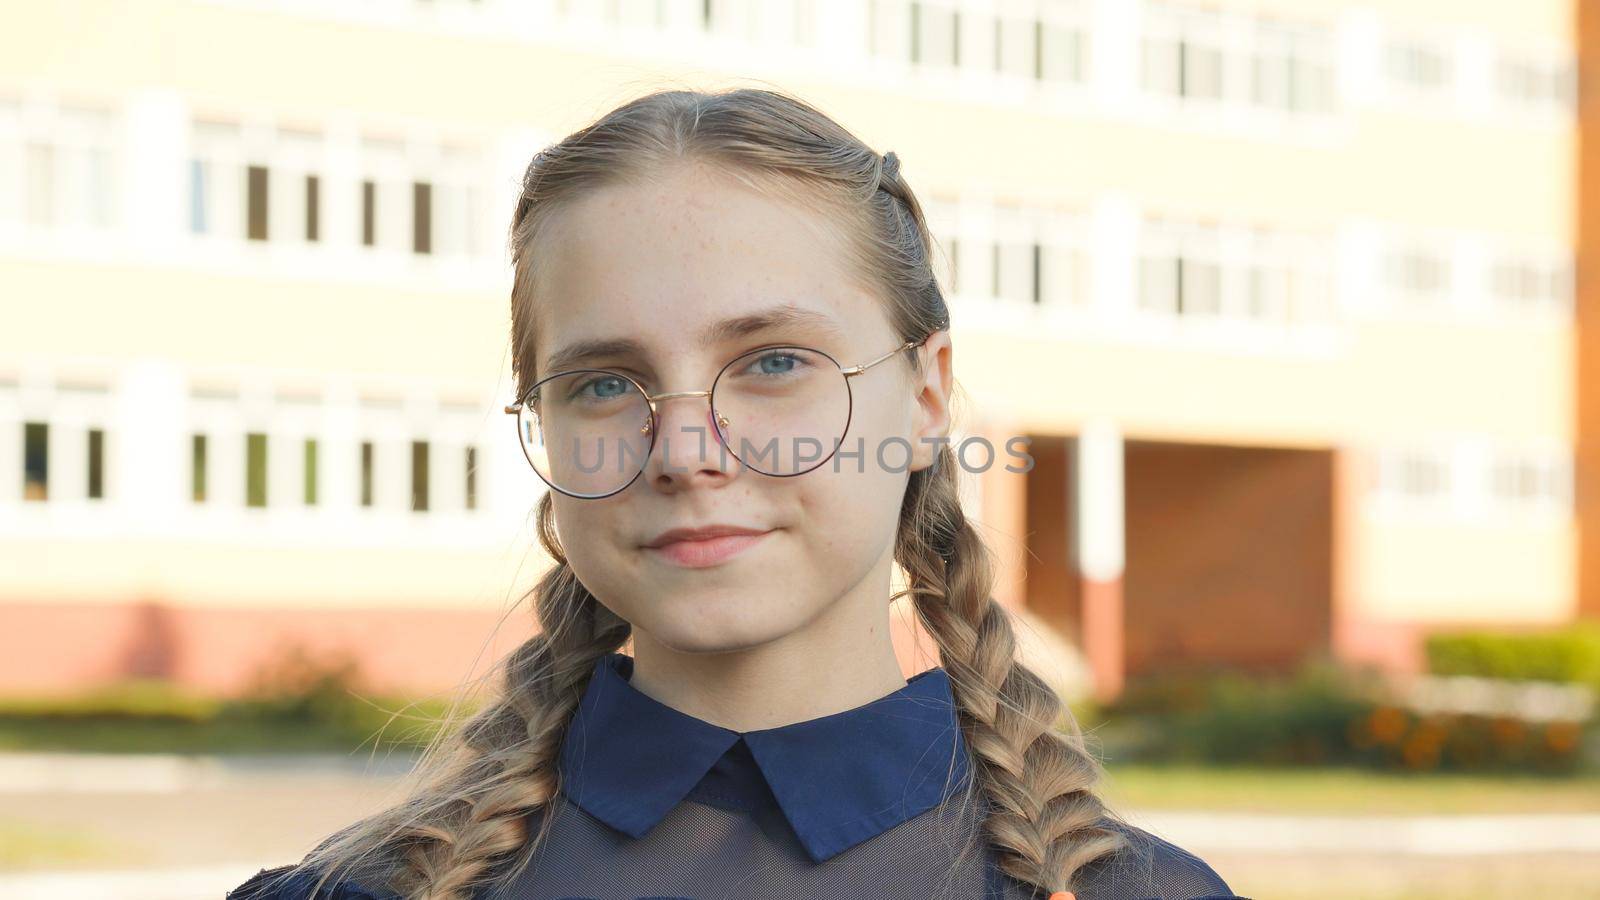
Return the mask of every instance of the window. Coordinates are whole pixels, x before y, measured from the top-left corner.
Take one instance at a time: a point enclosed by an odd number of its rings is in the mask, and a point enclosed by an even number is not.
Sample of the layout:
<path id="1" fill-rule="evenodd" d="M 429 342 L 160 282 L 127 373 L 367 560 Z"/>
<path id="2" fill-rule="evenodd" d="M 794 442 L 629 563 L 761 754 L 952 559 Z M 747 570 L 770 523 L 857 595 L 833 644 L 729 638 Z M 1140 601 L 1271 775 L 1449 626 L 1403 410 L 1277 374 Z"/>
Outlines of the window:
<path id="1" fill-rule="evenodd" d="M 364 180 L 361 186 L 362 222 L 361 241 L 364 246 L 376 246 L 376 184 L 370 180 Z"/>
<path id="2" fill-rule="evenodd" d="M 424 441 L 413 441 L 411 445 L 411 510 L 416 511 L 427 511 L 429 507 L 429 444 Z"/>
<path id="3" fill-rule="evenodd" d="M 1139 308 L 1164 315 L 1216 318 L 1265 325 L 1307 325 L 1332 319 L 1332 263 L 1327 236 L 1312 233 L 1231 223 L 1201 223 L 1153 219 L 1146 223 L 1140 241 L 1137 300 Z"/>
<path id="4" fill-rule="evenodd" d="M 249 240 L 265 241 L 268 237 L 268 171 L 264 166 L 252 165 L 247 167 L 247 211 L 246 215 L 247 225 L 246 235 Z"/>
<path id="5" fill-rule="evenodd" d="M 1417 244 L 1396 248 L 1386 255 L 1384 267 L 1384 276 L 1391 293 L 1405 303 L 1429 306 L 1448 302 L 1451 286 L 1449 261 L 1443 250 Z"/>
<path id="6" fill-rule="evenodd" d="M 1077 248 L 1057 243 L 1048 243 L 1035 246 L 1038 259 L 1036 273 L 1040 303 L 1048 305 L 1082 304 L 1088 299 L 1087 276 L 1088 255 Z"/>
<path id="7" fill-rule="evenodd" d="M 1332 110 L 1334 104 L 1334 68 L 1331 41 L 1323 30 L 1285 24 L 1263 22 L 1256 33 L 1251 62 L 1251 99 L 1256 105 L 1293 112 L 1316 112 Z"/>
<path id="8" fill-rule="evenodd" d="M 1190 99 L 1219 100 L 1223 97 L 1223 67 L 1222 20 L 1220 12 L 1207 9 L 1152 5 L 1142 46 L 1142 82 L 1145 89 L 1154 93 Z"/>
<path id="9" fill-rule="evenodd" d="M 246 437 L 246 506 L 251 507 L 265 507 L 267 503 L 267 435 L 260 433 L 249 433 Z"/>
<path id="10" fill-rule="evenodd" d="M 1140 307 L 1153 312 L 1188 317 L 1222 315 L 1224 302 L 1221 256 L 1218 247 L 1221 236 L 1219 226 L 1152 222 L 1149 226 L 1141 256 L 1138 297 Z"/>
<path id="11" fill-rule="evenodd" d="M 1546 505 L 1571 508 L 1571 460 L 1560 453 L 1502 453 L 1497 456 L 1491 471 L 1491 494 L 1499 502 L 1517 506 Z"/>
<path id="12" fill-rule="evenodd" d="M 0 217 L 43 229 L 66 228 L 103 228 L 113 224 L 117 202 L 115 162 L 118 132 L 114 116 L 104 109 L 0 102 L 0 195 Z"/>
<path id="13" fill-rule="evenodd" d="M 320 240 L 320 181 L 317 175 L 306 175 L 305 180 L 305 239 L 309 242 L 316 242 Z"/>
<path id="14" fill-rule="evenodd" d="M 303 444 L 303 497 L 305 505 L 310 506 L 316 505 L 318 501 L 318 442 L 314 439 L 306 439 Z"/>
<path id="15" fill-rule="evenodd" d="M 48 427 L 46 423 L 30 422 L 24 424 L 24 500 L 33 501 L 45 501 L 48 497 Z"/>
<path id="16" fill-rule="evenodd" d="M 1531 311 L 1543 310 L 1567 313 L 1573 309 L 1573 290 L 1571 264 L 1555 261 L 1510 258 L 1495 262 L 1492 273 L 1492 294 L 1498 302 L 1511 309 Z"/>
<path id="17" fill-rule="evenodd" d="M 1034 283 L 1034 244 L 1032 240 L 1019 239 L 997 241 L 993 249 L 993 294 L 998 299 L 1011 300 L 1026 303 L 1035 302 L 1036 287 Z"/>
<path id="18" fill-rule="evenodd" d="M 1196 315 L 1217 316 L 1221 311 L 1221 267 L 1216 261 L 1191 258 L 1183 258 L 1178 263 L 1176 296 L 1177 310 L 1180 315 Z"/>
<path id="19" fill-rule="evenodd" d="M 432 186 L 425 182 L 417 182 L 412 185 L 413 226 L 413 252 L 420 254 L 432 253 Z"/>
<path id="20" fill-rule="evenodd" d="M 369 441 L 361 442 L 360 503 L 364 507 L 372 507 L 374 503 L 374 444 Z"/>
<path id="21" fill-rule="evenodd" d="M 476 256 L 483 251 L 479 226 L 481 218 L 482 193 L 477 183 L 483 170 L 480 153 L 468 146 L 446 145 L 441 150 L 437 164 L 429 167 L 427 210 L 428 252 L 439 257 Z"/>
<path id="22" fill-rule="evenodd" d="M 1443 500 L 1452 489 L 1449 457 L 1441 453 L 1415 450 L 1382 450 L 1377 454 L 1374 487 L 1381 494 L 1403 498 Z"/>
<path id="23" fill-rule="evenodd" d="M 952 67 L 959 62 L 959 14 L 946 3 L 913 1 L 909 4 L 910 26 L 910 59 L 913 64 L 946 67 Z"/>
<path id="24" fill-rule="evenodd" d="M 241 131 L 236 123 L 197 120 L 191 124 L 190 141 L 193 154 L 188 162 L 189 228 L 192 233 L 235 239 L 245 236 L 249 215 L 249 181 Z"/>
<path id="25" fill-rule="evenodd" d="M 91 428 L 88 432 L 87 465 L 87 496 L 91 499 L 104 499 L 104 430 Z"/>
<path id="26" fill-rule="evenodd" d="M 1495 71 L 1495 84 L 1498 96 L 1508 106 L 1524 109 L 1549 109 L 1565 111 L 1573 108 L 1576 94 L 1576 79 L 1574 67 L 1570 60 L 1561 58 L 1507 55 L 1498 60 Z"/>
<path id="27" fill-rule="evenodd" d="M 46 227 L 55 224 L 55 151 L 51 145 L 42 141 L 29 142 L 26 148 L 26 162 L 27 222 L 32 225 Z"/>
<path id="28" fill-rule="evenodd" d="M 1076 3 L 1047 0 L 1040 5 L 1040 17 L 1034 24 L 1034 75 L 1039 80 L 1053 82 L 1084 82 L 1087 72 L 1086 56 L 1088 46 L 1087 31 Z"/>
<path id="29" fill-rule="evenodd" d="M 263 152 L 268 154 L 270 173 L 266 193 L 272 221 L 266 232 L 273 241 L 294 244 L 316 243 L 320 237 L 320 180 L 318 174 L 323 164 L 323 138 L 315 132 L 285 128 L 273 131 Z"/>
<path id="30" fill-rule="evenodd" d="M 1384 70 L 1391 82 L 1403 91 L 1422 93 L 1435 93 L 1449 88 L 1452 79 L 1451 60 L 1443 47 L 1422 39 L 1414 38 L 1402 38 L 1391 41 L 1384 49 Z"/>
<path id="31" fill-rule="evenodd" d="M 1153 3 L 1148 6 L 1141 52 L 1141 78 L 1144 91 L 1155 95 L 1207 102 L 1225 102 L 1291 114 L 1331 112 L 1335 105 L 1335 50 L 1332 26 L 1320 22 L 1280 19 L 1182 4 Z"/>
<path id="32" fill-rule="evenodd" d="M 208 163 L 200 159 L 190 159 L 189 164 L 189 180 L 190 202 L 189 207 L 190 231 L 199 235 L 207 232 L 209 225 L 207 217 L 207 197 L 209 193 L 208 182 Z"/>
<path id="33" fill-rule="evenodd" d="M 207 497 L 207 437 L 203 434 L 194 434 L 191 438 L 191 497 L 193 502 L 198 503 L 204 502 Z"/>
<path id="34" fill-rule="evenodd" d="M 1398 472 L 1398 486 L 1403 493 L 1420 496 L 1425 496 L 1443 493 L 1448 485 L 1448 471 L 1441 461 L 1417 455 L 1406 455 L 1401 461 Z"/>
<path id="35" fill-rule="evenodd" d="M 1179 261 L 1176 257 L 1162 254 L 1153 254 L 1140 258 L 1138 304 L 1141 309 L 1159 313 L 1174 314 L 1178 308 L 1178 279 Z"/>
<path id="36" fill-rule="evenodd" d="M 468 445 L 465 449 L 465 494 L 464 503 L 467 510 L 477 510 L 477 447 Z"/>

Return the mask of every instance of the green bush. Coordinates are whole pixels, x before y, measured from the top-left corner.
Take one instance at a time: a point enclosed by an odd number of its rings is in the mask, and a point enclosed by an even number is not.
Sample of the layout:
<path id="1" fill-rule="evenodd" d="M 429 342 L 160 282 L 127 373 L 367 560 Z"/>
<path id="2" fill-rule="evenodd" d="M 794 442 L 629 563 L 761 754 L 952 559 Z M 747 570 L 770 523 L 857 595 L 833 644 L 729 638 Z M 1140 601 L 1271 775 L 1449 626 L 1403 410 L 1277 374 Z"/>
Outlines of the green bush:
<path id="1" fill-rule="evenodd" d="M 1132 682 L 1122 698 L 1104 708 L 1102 721 L 1090 726 L 1108 759 L 1118 762 L 1287 765 L 1333 764 L 1408 770 L 1491 770 L 1572 773 L 1592 765 L 1598 733 L 1595 724 L 1529 722 L 1507 717 L 1424 714 L 1401 708 L 1388 694 L 1378 673 L 1343 669 L 1324 657 L 1306 661 L 1292 676 L 1275 678 L 1223 672 L 1173 672 Z"/>
<path id="2" fill-rule="evenodd" d="M 22 697 L 0 698 L 0 718 L 35 718 L 116 720 L 120 719 L 165 720 L 187 722 L 203 721 L 216 715 L 223 704 L 220 700 L 186 692 L 160 679 L 131 679 L 120 683 L 102 686 L 81 694 L 65 697 Z"/>
<path id="3" fill-rule="evenodd" d="M 1428 671 L 1437 675 L 1462 675 L 1508 679 L 1530 679 L 1586 684 L 1600 690 L 1600 623 L 1585 622 L 1554 629 L 1520 633 L 1505 633 L 1481 631 L 1436 633 L 1424 639 Z"/>
<path id="4" fill-rule="evenodd" d="M 448 699 L 412 699 L 375 696 L 365 690 L 357 663 L 347 654 L 314 655 L 297 645 L 281 650 L 254 674 L 242 695 L 230 699 L 199 695 L 158 680 L 137 680 L 106 686 L 75 696 L 0 699 L 0 748 L 42 750 L 129 752 L 350 751 L 369 744 L 384 747 L 420 747 L 436 734 L 448 709 Z"/>

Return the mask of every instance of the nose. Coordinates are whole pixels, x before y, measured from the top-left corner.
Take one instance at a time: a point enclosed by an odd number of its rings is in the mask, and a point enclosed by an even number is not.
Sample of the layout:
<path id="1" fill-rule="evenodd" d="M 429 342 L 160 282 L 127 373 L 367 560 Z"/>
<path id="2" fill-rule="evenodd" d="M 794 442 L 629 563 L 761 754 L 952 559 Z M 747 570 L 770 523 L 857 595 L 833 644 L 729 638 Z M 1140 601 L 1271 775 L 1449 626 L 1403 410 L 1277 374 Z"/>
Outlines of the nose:
<path id="1" fill-rule="evenodd" d="M 658 430 L 648 470 L 650 476 L 657 484 L 672 481 L 692 481 L 706 478 L 725 479 L 736 471 L 739 464 L 723 443 L 717 420 L 709 402 L 709 398 L 704 392 L 685 392 L 658 399 L 655 424 Z"/>

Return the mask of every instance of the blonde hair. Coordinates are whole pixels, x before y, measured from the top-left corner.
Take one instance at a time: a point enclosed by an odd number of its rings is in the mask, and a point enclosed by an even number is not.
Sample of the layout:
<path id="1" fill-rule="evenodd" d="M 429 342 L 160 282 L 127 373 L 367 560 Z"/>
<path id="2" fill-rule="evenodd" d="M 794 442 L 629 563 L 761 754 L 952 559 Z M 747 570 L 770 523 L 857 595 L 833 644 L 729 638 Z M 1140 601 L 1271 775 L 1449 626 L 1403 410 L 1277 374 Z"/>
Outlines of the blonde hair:
<path id="1" fill-rule="evenodd" d="M 537 378 L 533 336 L 540 237 L 564 207 L 600 186 L 642 180 L 680 162 L 703 162 L 746 183 L 841 215 L 853 274 L 884 299 L 892 327 L 906 341 L 949 327 L 949 312 L 931 264 L 932 244 L 921 207 L 901 176 L 893 154 L 882 157 L 817 109 L 780 91 L 742 88 L 714 93 L 668 89 L 634 99 L 538 153 L 526 169 L 510 232 L 514 279 L 511 301 L 513 364 L 519 395 Z M 598 658 L 625 645 L 632 630 L 577 579 L 561 548 L 548 492 L 537 505 L 538 538 L 555 563 L 531 592 L 541 631 L 504 659 L 502 687 L 489 704 L 430 745 L 414 776 L 417 785 L 403 802 L 344 829 L 319 845 L 296 867 L 322 873 L 322 881 L 347 874 L 415 899 L 459 900 L 488 885 L 503 887 L 528 863 L 554 817 L 541 814 L 557 800 L 559 753 L 568 724 Z M 992 556 L 959 504 L 956 459 L 945 442 L 932 467 L 911 473 L 901 509 L 895 551 L 918 620 L 931 636 L 947 671 L 976 776 L 971 782 L 987 799 L 983 831 L 1004 873 L 1048 891 L 1071 890 L 1082 866 L 1127 847 L 1128 839 L 1093 789 L 1104 773 L 1071 713 L 1044 679 L 1019 661 L 1011 617 L 991 595 L 995 577 Z"/>

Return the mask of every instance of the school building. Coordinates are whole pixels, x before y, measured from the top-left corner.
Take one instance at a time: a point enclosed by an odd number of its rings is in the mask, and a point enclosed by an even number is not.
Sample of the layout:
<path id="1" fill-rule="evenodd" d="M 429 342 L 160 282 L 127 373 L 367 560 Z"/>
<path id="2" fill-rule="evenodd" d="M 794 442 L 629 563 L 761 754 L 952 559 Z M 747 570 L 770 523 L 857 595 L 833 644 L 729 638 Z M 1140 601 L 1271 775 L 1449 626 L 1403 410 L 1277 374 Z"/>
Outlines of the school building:
<path id="1" fill-rule="evenodd" d="M 998 597 L 1019 613 L 1035 653 L 1109 697 L 1140 674 L 1196 665 L 1283 672 L 1316 653 L 1399 672 L 1418 669 L 1421 637 L 1436 629 L 1545 627 L 1600 612 L 1600 301 L 1577 281 L 1579 252 L 1600 252 L 1580 183 L 1593 175 L 1575 74 L 1600 35 L 1570 1 L 1295 0 L 75 0 L 15 9 L 0 34 L 0 627 L 0 693 L 64 691 L 137 674 L 230 692 L 285 646 L 351 650 L 376 684 L 446 688 L 529 634 L 532 612 L 515 604 L 545 563 L 530 516 L 541 489 L 501 408 L 510 400 L 507 227 L 522 169 L 535 151 L 613 105 L 656 87 L 776 86 L 807 97 L 880 150 L 893 150 L 926 205 L 953 311 L 957 375 L 968 401 L 958 438 L 1027 436 L 1035 467 L 1023 476 L 997 465 L 970 480 L 970 507 L 1002 563 Z M 982 442 L 969 441 L 963 462 L 982 468 Z"/>

